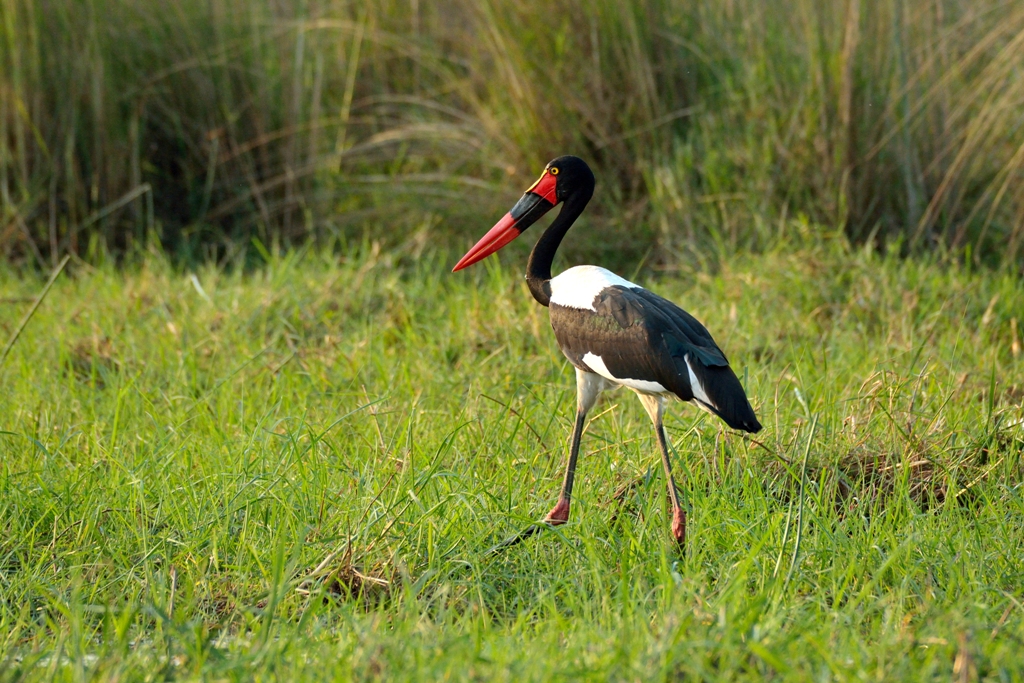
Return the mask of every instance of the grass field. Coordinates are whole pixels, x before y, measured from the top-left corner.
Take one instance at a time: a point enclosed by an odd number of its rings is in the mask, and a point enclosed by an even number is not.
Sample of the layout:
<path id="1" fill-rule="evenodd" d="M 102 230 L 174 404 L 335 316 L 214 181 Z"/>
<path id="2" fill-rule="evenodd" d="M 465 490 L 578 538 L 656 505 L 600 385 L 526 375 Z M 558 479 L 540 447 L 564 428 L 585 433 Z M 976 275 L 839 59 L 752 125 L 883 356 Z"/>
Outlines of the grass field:
<path id="1" fill-rule="evenodd" d="M 412 0 L 185 0 L 159 9 L 151 0 L 0 0 L 0 480 L 0 680 L 979 680 L 1024 681 L 1024 61 L 1024 5 L 1018 0 L 690 0 L 453 0 L 437 4 Z M 685 553 L 671 545 L 657 442 L 640 402 L 629 392 L 606 394 L 586 428 L 570 523 L 496 556 L 487 549 L 547 512 L 558 492 L 575 403 L 574 379 L 521 275 L 528 243 L 454 276 L 450 266 L 553 157 L 571 152 L 593 165 L 599 188 L 561 260 L 604 264 L 674 300 L 705 321 L 732 361 L 766 429 L 749 439 L 690 406 L 674 405 L 666 421 L 690 525 Z M 46 291 L 46 272 L 68 263 Z"/>
<path id="2" fill-rule="evenodd" d="M 690 523 L 688 549 L 680 556 L 670 543 L 663 485 L 652 429 L 638 401 L 627 391 L 606 394 L 585 434 L 573 520 L 495 558 L 486 549 L 549 509 L 557 493 L 574 406 L 573 376 L 520 276 L 523 245 L 457 276 L 448 272 L 456 254 L 432 251 L 416 240 L 390 251 L 368 241 L 325 252 L 265 253 L 266 265 L 246 274 L 207 268 L 189 276 L 153 254 L 122 271 L 73 261 L 30 321 L 0 371 L 0 677 L 9 680 L 303 679 L 372 680 L 760 679 L 823 680 L 1023 680 L 1024 653 L 1024 410 L 1024 291 L 1018 278 L 940 260 L 907 260 L 851 247 L 840 237 L 803 238 L 758 255 L 720 255 L 692 268 L 636 274 L 640 281 L 682 304 L 708 324 L 742 378 L 765 427 L 754 443 L 689 406 L 675 404 L 667 421 Z M 12 334 L 43 280 L 6 268 L 0 271 L 0 340 Z"/>

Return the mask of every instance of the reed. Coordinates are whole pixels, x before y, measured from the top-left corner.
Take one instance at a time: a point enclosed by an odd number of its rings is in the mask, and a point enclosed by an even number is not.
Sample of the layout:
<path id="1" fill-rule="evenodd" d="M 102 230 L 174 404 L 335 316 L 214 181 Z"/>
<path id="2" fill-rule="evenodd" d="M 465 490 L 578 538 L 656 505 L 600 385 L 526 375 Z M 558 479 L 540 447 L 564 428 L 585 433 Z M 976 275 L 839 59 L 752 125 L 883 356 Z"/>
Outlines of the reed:
<path id="1" fill-rule="evenodd" d="M 667 261 L 711 246 L 763 248 L 799 214 L 811 224 L 842 226 L 855 241 L 902 242 L 909 251 L 946 247 L 986 262 L 1019 261 L 1024 244 L 1023 117 L 1024 6 L 1002 0 L 878 0 L 687 3 L 647 0 L 551 3 L 454 0 L 450 2 L 314 0 L 294 5 L 258 0 L 187 0 L 161 9 L 138 0 L 0 0 L 0 248 L 7 257 L 54 263 L 64 251 L 85 255 L 99 247 L 127 253 L 153 238 L 185 260 L 225 259 L 256 239 L 267 245 L 384 228 L 394 240 L 424 231 L 440 240 L 477 232 L 525 186 L 547 159 L 567 151 L 589 158 L 601 187 L 590 221 L 602 237 L 591 248 L 634 259 L 657 237 L 655 260 Z"/>

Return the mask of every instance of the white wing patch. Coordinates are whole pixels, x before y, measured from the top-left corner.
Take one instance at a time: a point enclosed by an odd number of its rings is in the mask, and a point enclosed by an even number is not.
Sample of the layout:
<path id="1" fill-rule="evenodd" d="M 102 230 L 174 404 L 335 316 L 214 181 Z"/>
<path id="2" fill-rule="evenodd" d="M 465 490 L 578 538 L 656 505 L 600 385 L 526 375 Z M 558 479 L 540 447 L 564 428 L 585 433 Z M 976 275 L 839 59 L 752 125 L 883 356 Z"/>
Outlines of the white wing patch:
<path id="1" fill-rule="evenodd" d="M 582 358 L 583 362 L 595 373 L 615 383 L 640 392 L 655 394 L 666 393 L 667 390 L 658 382 L 635 379 L 614 377 L 608 369 L 600 356 L 588 352 Z"/>
<path id="2" fill-rule="evenodd" d="M 691 390 L 695 399 L 699 402 L 713 407 L 714 403 L 709 398 L 700 383 L 693 370 L 690 360 L 690 355 L 687 353 L 684 359 L 688 370 L 689 381 L 691 386 Z"/>
<path id="3" fill-rule="evenodd" d="M 638 285 L 628 281 L 601 267 L 586 265 L 571 268 L 561 273 L 550 281 L 551 293 L 551 303 L 582 310 L 595 310 L 593 303 L 597 295 L 603 290 L 612 286 L 620 286 L 639 289 Z"/>

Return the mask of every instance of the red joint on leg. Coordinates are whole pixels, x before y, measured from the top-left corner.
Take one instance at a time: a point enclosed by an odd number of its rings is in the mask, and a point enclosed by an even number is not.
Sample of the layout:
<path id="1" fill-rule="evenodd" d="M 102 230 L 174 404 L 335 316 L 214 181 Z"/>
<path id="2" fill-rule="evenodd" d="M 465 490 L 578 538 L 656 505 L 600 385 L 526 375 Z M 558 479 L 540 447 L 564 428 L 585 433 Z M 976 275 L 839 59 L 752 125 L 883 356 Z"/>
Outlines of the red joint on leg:
<path id="1" fill-rule="evenodd" d="M 685 546 L 686 530 L 686 515 L 682 508 L 676 508 L 673 512 L 673 518 L 671 528 L 674 537 L 679 546 Z"/>
<path id="2" fill-rule="evenodd" d="M 545 519 L 547 523 L 555 526 L 565 524 L 569 518 L 570 501 L 567 499 L 560 499 L 556 505 L 547 515 Z"/>

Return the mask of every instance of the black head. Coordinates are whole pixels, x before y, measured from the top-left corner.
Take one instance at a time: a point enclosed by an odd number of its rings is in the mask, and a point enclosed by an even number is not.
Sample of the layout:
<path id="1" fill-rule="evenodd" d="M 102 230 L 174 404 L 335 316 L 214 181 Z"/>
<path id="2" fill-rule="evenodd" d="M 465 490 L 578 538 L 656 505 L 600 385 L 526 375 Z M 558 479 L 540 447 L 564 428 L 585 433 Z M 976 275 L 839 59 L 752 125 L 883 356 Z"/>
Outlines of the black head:
<path id="1" fill-rule="evenodd" d="M 559 203 L 565 202 L 567 206 L 573 205 L 580 212 L 592 196 L 595 184 L 594 175 L 586 162 L 576 156 L 561 156 L 549 162 L 541 176 L 502 219 L 456 264 L 452 271 L 457 271 L 479 261 L 508 244 Z"/>
<path id="2" fill-rule="evenodd" d="M 585 161 L 576 156 L 566 155 L 555 159 L 548 163 L 544 173 L 554 175 L 556 182 L 555 187 L 557 202 L 565 201 L 576 195 L 583 195 L 588 201 L 593 193 L 595 185 L 595 178 L 592 171 Z"/>

